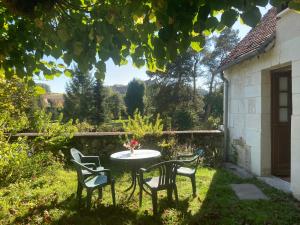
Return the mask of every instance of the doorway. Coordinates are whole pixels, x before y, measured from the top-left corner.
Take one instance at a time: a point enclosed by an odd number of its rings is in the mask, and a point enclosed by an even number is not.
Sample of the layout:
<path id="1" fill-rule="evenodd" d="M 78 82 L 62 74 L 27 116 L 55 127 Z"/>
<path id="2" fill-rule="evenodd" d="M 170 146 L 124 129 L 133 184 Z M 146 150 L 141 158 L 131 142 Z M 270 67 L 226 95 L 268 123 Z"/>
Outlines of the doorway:
<path id="1" fill-rule="evenodd" d="M 289 67 L 284 69 L 276 70 L 271 72 L 271 171 L 273 175 L 280 177 L 286 180 L 290 179 L 291 157 L 291 125 L 292 103 L 292 93 L 291 72 L 291 68 Z"/>

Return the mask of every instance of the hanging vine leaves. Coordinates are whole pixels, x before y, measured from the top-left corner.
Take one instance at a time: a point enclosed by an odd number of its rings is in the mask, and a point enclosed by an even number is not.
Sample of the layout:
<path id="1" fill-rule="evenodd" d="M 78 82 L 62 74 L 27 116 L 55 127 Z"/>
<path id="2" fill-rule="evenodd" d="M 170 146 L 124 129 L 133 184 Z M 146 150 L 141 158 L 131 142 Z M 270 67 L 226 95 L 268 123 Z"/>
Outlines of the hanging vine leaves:
<path id="1" fill-rule="evenodd" d="M 105 73 L 103 63 L 111 58 L 116 65 L 127 64 L 126 58 L 130 56 L 134 64 L 138 67 L 145 65 L 152 71 L 164 69 L 166 64 L 175 59 L 177 55 L 183 53 L 189 46 L 200 51 L 203 45 L 203 37 L 218 29 L 222 29 L 226 26 L 231 26 L 240 16 L 246 24 L 253 26 L 258 22 L 261 16 L 257 6 L 266 6 L 268 0 L 250 0 L 246 1 L 238 0 L 227 1 L 211 0 L 108 0 L 104 1 L 90 0 L 17 0 L 13 1 L 4 0 L 0 2 L 0 67 L 5 73 L 6 78 L 16 74 L 20 77 L 38 75 L 42 72 L 50 78 L 64 73 L 69 76 L 68 68 L 74 61 L 82 72 L 97 67 L 99 70 L 99 77 Z M 299 10 L 299 0 L 292 0 L 289 6 Z M 271 1 L 271 4 L 277 5 L 286 2 L 281 0 Z M 54 58 L 50 67 L 45 62 L 50 58 Z M 215 17 L 218 13 L 223 14 L 220 21 Z M 65 67 L 59 65 L 63 60 Z"/>

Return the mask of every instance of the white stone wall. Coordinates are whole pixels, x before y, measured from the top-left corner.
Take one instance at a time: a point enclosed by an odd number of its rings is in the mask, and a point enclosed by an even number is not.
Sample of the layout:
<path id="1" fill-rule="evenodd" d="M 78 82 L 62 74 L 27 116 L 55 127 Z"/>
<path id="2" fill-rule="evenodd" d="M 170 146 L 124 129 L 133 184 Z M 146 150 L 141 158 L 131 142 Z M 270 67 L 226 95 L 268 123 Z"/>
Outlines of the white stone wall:
<path id="1" fill-rule="evenodd" d="M 296 198 L 300 199 L 300 144 L 300 56 L 298 61 L 293 61 L 292 66 L 292 88 L 293 96 L 292 94 L 293 108 L 292 122 L 291 145 L 291 187 L 294 194 Z"/>
<path id="2" fill-rule="evenodd" d="M 251 148 L 251 171 L 257 175 L 269 175 L 271 171 L 271 98 L 270 71 L 288 65 L 292 65 L 292 80 L 293 102 L 291 153 L 291 185 L 294 196 L 300 199 L 300 105 L 300 14 L 296 13 L 289 9 L 285 14 L 281 15 L 277 23 L 276 41 L 274 48 L 263 54 L 245 61 L 228 69 L 224 73 L 229 81 L 229 127 L 231 140 L 242 138 Z"/>

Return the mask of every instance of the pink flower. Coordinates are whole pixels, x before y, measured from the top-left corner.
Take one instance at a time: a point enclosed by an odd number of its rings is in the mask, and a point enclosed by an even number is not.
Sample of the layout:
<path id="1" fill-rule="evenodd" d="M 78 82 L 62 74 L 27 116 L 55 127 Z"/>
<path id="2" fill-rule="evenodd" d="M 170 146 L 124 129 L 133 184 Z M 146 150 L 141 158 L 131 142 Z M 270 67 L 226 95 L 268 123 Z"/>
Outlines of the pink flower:
<path id="1" fill-rule="evenodd" d="M 130 141 L 130 146 L 132 147 L 136 147 L 139 143 L 137 140 L 133 139 Z"/>
<path id="2" fill-rule="evenodd" d="M 137 140 L 133 139 L 128 142 L 129 143 L 124 143 L 123 146 L 124 147 L 128 149 L 136 149 L 140 147 L 140 144 Z"/>

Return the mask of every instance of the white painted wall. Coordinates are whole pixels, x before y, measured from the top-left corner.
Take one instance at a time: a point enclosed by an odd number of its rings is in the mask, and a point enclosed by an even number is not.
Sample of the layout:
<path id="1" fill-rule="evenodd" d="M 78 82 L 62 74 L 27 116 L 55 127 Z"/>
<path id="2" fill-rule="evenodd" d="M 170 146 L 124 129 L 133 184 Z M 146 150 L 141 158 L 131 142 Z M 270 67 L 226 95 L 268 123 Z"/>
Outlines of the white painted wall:
<path id="1" fill-rule="evenodd" d="M 292 124 L 291 131 L 292 129 L 291 138 L 291 186 L 294 196 L 298 199 L 300 199 L 300 175 L 299 177 L 300 171 L 300 56 L 299 59 L 294 61 L 293 60 L 292 69 L 292 90 L 293 96 L 292 94 L 293 107 Z M 300 44 L 300 39 L 299 41 L 299 46 Z M 300 54 L 300 50 L 298 50 L 299 52 Z"/>
<path id="2" fill-rule="evenodd" d="M 292 65 L 292 83 L 293 101 L 291 153 L 291 185 L 294 196 L 300 199 L 300 105 L 300 14 L 289 9 L 285 14 L 281 15 L 277 22 L 276 40 L 274 48 L 265 53 L 250 59 L 231 67 L 224 72 L 225 76 L 229 81 L 229 127 L 231 140 L 236 139 L 243 138 L 247 145 L 251 146 L 251 171 L 257 175 L 269 175 L 271 170 L 271 123 L 270 110 L 271 106 L 270 89 L 270 70 L 282 67 L 288 65 Z"/>

